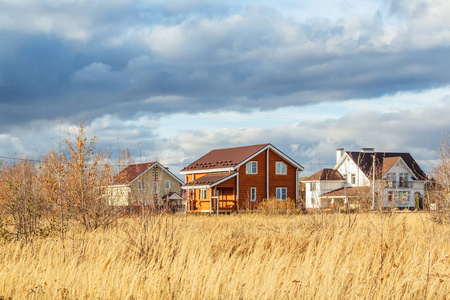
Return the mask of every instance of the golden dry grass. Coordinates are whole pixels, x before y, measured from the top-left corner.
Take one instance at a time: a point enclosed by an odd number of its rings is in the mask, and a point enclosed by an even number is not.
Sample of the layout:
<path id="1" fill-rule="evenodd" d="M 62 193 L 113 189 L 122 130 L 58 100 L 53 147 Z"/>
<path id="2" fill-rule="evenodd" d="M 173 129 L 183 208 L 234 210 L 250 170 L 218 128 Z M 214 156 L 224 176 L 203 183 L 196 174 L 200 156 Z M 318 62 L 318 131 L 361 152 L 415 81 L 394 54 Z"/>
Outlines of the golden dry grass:
<path id="1" fill-rule="evenodd" d="M 124 219 L 114 228 L 85 233 L 75 232 L 73 240 L 66 238 L 64 246 L 59 238 L 36 240 L 31 244 L 4 241 L 0 245 L 0 298 L 25 299 L 256 299 L 422 299 L 427 287 L 427 299 L 446 299 L 450 293 L 450 227 L 431 223 L 425 214 L 403 214 L 383 215 L 383 226 L 379 214 L 349 215 L 282 215 L 243 214 L 218 216 L 150 216 L 144 224 L 137 218 Z M 383 232 L 383 246 L 381 247 L 380 228 Z M 383 263 L 379 260 L 382 248 Z"/>

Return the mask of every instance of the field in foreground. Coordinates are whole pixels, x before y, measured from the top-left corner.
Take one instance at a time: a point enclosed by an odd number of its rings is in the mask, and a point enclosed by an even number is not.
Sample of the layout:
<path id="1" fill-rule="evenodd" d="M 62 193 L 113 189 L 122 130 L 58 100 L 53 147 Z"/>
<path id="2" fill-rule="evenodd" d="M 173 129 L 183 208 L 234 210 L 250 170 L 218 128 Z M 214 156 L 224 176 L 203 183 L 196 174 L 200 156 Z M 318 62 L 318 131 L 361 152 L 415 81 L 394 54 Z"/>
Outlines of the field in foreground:
<path id="1" fill-rule="evenodd" d="M 360 298 L 383 299 L 422 299 L 426 293 L 427 299 L 446 299 L 450 293 L 450 227 L 430 222 L 427 214 L 384 214 L 382 220 L 378 214 L 344 215 L 271 215 L 253 214 L 217 216 L 148 216 L 144 221 L 138 217 L 122 219 L 116 227 L 86 233 L 82 231 L 68 232 L 64 245 L 58 237 L 36 240 L 31 245 L 14 242 L 0 242 L 0 299 L 47 299 L 255 299 L 350 299 Z"/>

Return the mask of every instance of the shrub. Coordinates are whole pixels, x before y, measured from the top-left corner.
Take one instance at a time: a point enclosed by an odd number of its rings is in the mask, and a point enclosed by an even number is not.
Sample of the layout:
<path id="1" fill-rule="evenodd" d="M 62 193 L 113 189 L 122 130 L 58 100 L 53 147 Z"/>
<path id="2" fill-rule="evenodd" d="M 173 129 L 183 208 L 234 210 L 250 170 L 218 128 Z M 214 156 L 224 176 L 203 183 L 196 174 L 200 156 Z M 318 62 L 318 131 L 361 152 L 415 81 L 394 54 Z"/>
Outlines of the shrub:
<path id="1" fill-rule="evenodd" d="M 271 197 L 267 199 L 263 199 L 257 206 L 257 209 L 266 212 L 271 212 L 271 213 L 287 211 L 291 211 L 295 210 L 295 201 L 292 199 L 288 198 L 284 201 L 280 200 L 278 200 L 274 197 Z"/>

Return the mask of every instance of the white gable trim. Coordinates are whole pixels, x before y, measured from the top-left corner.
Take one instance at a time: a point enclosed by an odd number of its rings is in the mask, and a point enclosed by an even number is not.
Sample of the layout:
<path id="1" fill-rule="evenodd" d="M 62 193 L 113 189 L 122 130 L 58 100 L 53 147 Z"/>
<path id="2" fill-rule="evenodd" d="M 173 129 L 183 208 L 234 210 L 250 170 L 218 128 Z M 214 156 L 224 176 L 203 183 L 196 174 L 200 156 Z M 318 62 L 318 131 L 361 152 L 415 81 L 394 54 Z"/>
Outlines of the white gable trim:
<path id="1" fill-rule="evenodd" d="M 208 185 L 202 185 L 200 186 L 182 186 L 181 188 L 185 190 L 200 189 L 206 189 L 211 187 Z"/>
<path id="2" fill-rule="evenodd" d="M 161 167 L 161 169 L 171 176 L 172 177 L 181 184 L 183 185 L 184 183 L 185 182 L 180 179 L 165 167 L 158 162 L 156 162 L 157 165 Z"/>
<path id="3" fill-rule="evenodd" d="M 292 165 L 301 170 L 302 172 L 304 168 L 299 164 L 297 163 L 282 152 L 270 144 L 268 144 L 268 145 L 258 151 L 246 159 L 241 162 L 242 163 L 237 164 L 234 168 L 236 170 L 244 164 L 246 163 L 261 153 L 268 149 L 269 149 L 273 151 Z"/>
<path id="4" fill-rule="evenodd" d="M 128 184 L 119 184 L 115 185 L 109 185 L 108 188 L 115 188 L 128 187 Z"/>
<path id="5" fill-rule="evenodd" d="M 354 162 L 345 151 L 344 153 L 334 167 L 333 170 L 337 170 L 345 161 L 347 158 Z"/>
<path id="6" fill-rule="evenodd" d="M 187 171 L 180 171 L 180 174 L 195 174 L 204 173 L 221 172 L 229 172 L 234 171 L 234 168 L 230 167 L 228 168 L 224 168 L 206 169 L 201 170 Z"/>
<path id="7" fill-rule="evenodd" d="M 230 176 L 228 176 L 211 185 L 209 186 L 212 187 L 213 187 L 230 179 L 237 176 L 238 174 L 239 173 L 234 173 Z"/>
<path id="8" fill-rule="evenodd" d="M 153 168 L 153 167 L 156 163 L 155 161 L 153 164 L 148 167 L 145 171 L 141 173 L 137 176 L 131 181 L 127 184 L 130 185 L 140 177 L 147 172 Z"/>
<path id="9" fill-rule="evenodd" d="M 363 178 L 369 182 L 373 181 L 372 180 L 372 179 L 368 177 L 365 173 L 349 155 L 345 152 L 340 159 L 333 169 L 337 171 L 344 163 L 347 158 L 348 158 L 349 162 L 354 165 L 356 169 L 358 169 L 359 174 L 362 174 Z M 342 176 L 342 174 L 340 171 L 339 174 L 340 172 Z M 347 178 L 346 180 L 348 180 Z M 358 186 L 360 186 L 359 184 Z"/>
<path id="10" fill-rule="evenodd" d="M 130 185 L 136 180 L 144 174 L 150 170 L 154 168 L 155 165 L 159 166 L 159 167 L 182 185 L 184 184 L 184 182 L 168 170 L 162 165 L 158 162 L 156 161 L 151 165 L 143 172 L 134 178 L 134 179 L 127 184 Z"/>
<path id="11" fill-rule="evenodd" d="M 400 158 L 396 161 L 396 163 L 392 165 L 390 169 L 383 175 L 382 179 L 386 179 L 386 175 L 390 173 L 390 172 L 399 162 L 400 161 L 408 172 L 409 172 L 410 176 L 416 180 L 417 180 L 416 176 L 408 166 L 404 160 L 403 161 L 402 157 L 398 157 Z"/>
<path id="12" fill-rule="evenodd" d="M 305 181 L 307 180 L 300 181 L 303 183 L 319 182 L 325 182 L 323 183 L 330 182 L 334 182 L 332 183 L 341 182 L 345 182 L 345 180 L 341 179 L 343 180 L 311 180 Z"/>
<path id="13" fill-rule="evenodd" d="M 173 193 L 169 198 L 171 200 L 182 200 L 183 198 L 179 195 L 177 193 Z"/>
<path id="14" fill-rule="evenodd" d="M 238 175 L 237 171 L 236 173 L 230 174 L 232 175 L 227 176 L 220 180 L 210 185 L 192 186 L 182 186 L 182 189 L 198 189 L 211 188 L 218 185 L 223 182 L 228 180 Z"/>

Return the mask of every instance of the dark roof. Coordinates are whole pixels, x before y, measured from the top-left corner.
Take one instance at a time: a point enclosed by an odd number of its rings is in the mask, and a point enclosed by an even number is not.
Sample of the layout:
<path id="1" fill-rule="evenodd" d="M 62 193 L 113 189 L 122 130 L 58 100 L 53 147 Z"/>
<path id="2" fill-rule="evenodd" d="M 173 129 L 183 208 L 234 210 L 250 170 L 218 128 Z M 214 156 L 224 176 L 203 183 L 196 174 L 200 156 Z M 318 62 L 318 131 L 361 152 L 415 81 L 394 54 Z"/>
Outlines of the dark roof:
<path id="1" fill-rule="evenodd" d="M 146 163 L 136 164 L 132 164 L 128 166 L 116 175 L 113 178 L 113 182 L 116 184 L 128 184 L 148 169 L 156 162 L 148 162 Z"/>
<path id="2" fill-rule="evenodd" d="M 345 197 L 343 196 L 352 197 L 362 197 L 367 196 L 371 194 L 371 187 L 367 186 L 362 186 L 358 187 L 343 187 L 323 194 L 319 197 Z"/>
<path id="3" fill-rule="evenodd" d="M 261 144 L 257 145 L 239 147 L 220 149 L 216 149 L 211 151 L 184 168 L 181 171 L 205 170 L 221 168 L 232 168 L 242 162 L 270 144 Z"/>
<path id="4" fill-rule="evenodd" d="M 341 174 L 336 170 L 332 169 L 323 169 L 318 172 L 303 180 L 303 181 L 307 181 L 326 180 L 343 180 L 343 178 Z"/>
<path id="5" fill-rule="evenodd" d="M 238 172 L 219 172 L 217 173 L 211 173 L 203 176 L 199 178 L 185 184 L 186 188 L 188 186 L 201 186 L 208 185 L 210 186 L 228 177 L 232 177 L 232 175 L 234 175 Z"/>
<path id="6" fill-rule="evenodd" d="M 372 155 L 375 155 L 376 173 L 375 175 L 377 179 L 382 178 L 386 173 L 398 160 L 398 159 L 402 158 L 408 167 L 413 173 L 417 180 L 426 180 L 426 175 L 417 163 L 409 153 L 380 152 L 346 152 L 349 156 L 360 168 L 369 178 L 372 176 L 372 169 L 373 159 Z"/>

